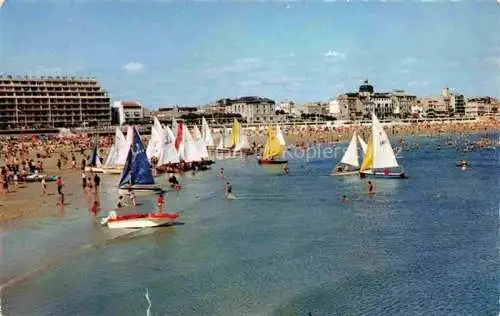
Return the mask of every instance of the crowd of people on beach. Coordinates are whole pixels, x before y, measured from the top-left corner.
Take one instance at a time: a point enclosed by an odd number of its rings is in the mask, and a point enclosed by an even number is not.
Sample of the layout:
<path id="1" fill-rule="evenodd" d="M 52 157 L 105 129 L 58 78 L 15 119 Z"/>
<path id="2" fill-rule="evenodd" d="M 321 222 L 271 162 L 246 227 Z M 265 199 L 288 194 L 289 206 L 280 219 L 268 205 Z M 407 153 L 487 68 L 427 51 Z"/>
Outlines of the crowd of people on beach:
<path id="1" fill-rule="evenodd" d="M 4 196 L 21 188 L 18 183 L 39 181 L 41 185 L 41 195 L 47 195 L 47 182 L 55 181 L 59 197 L 57 203 L 64 206 L 64 183 L 59 173 L 63 172 L 65 177 L 72 177 L 80 171 L 82 186 L 85 192 L 96 194 L 101 182 L 100 175 L 91 171 L 85 171 L 89 153 L 95 139 L 95 135 L 80 134 L 68 136 L 22 136 L 0 138 L 0 194 Z M 322 125 L 285 125 L 281 127 L 284 136 L 288 144 L 302 148 L 319 144 L 327 144 L 345 141 L 351 137 L 355 129 L 361 137 L 366 139 L 371 133 L 369 125 L 352 124 L 340 126 Z M 500 121 L 484 119 L 478 121 L 463 123 L 436 123 L 396 124 L 386 126 L 389 137 L 395 141 L 400 140 L 400 147 L 405 146 L 404 137 L 409 136 L 438 136 L 447 133 L 458 136 L 473 132 L 500 131 Z M 165 173 L 168 181 L 173 188 L 179 189 L 181 186 L 175 174 L 190 170 L 195 171 L 207 169 L 207 165 L 202 163 L 188 163 L 182 162 L 175 166 L 155 166 L 155 172 Z M 255 151 L 262 150 L 267 134 L 267 125 L 260 128 L 253 127 L 244 129 Z M 98 137 L 99 156 L 104 158 L 114 141 L 114 137 L 109 135 Z M 478 146 L 482 147 L 500 144 L 498 140 L 485 138 L 475 143 L 467 143 L 465 150 Z M 95 208 L 94 204 L 99 204 L 98 198 L 94 198 L 90 205 Z M 217 129 L 213 129 L 214 138 L 217 138 Z M 51 176 L 46 175 L 46 170 L 55 175 Z M 288 166 L 283 170 L 288 174 Z M 450 138 L 450 143 L 457 142 Z"/>

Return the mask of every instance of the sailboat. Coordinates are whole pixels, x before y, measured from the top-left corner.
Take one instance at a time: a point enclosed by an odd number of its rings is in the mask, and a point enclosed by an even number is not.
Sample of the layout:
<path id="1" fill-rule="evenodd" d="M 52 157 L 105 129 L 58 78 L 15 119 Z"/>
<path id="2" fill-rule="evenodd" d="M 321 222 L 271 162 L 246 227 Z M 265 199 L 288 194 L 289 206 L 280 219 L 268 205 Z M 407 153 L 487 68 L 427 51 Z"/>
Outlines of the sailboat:
<path id="1" fill-rule="evenodd" d="M 130 190 L 132 190 L 138 194 L 157 193 L 163 191 L 162 187 L 155 184 L 151 169 L 151 167 L 146 154 L 145 149 L 138 132 L 134 126 L 133 131 L 133 141 L 130 147 L 125 165 L 119 183 L 119 194 L 126 194 Z"/>
<path id="2" fill-rule="evenodd" d="M 121 174 L 123 170 L 123 167 L 126 161 L 131 142 L 130 143 L 117 126 L 115 133 L 115 139 L 107 158 L 102 168 L 104 174 Z M 134 133 L 129 131 L 130 139 Z"/>
<path id="3" fill-rule="evenodd" d="M 227 135 L 226 132 L 226 128 L 222 126 L 222 130 L 220 134 L 220 137 L 218 145 L 216 149 L 217 153 L 227 153 L 231 152 L 232 135 Z"/>
<path id="4" fill-rule="evenodd" d="M 85 171 L 89 172 L 90 171 L 91 171 L 95 173 L 102 173 L 103 169 L 101 168 L 102 164 L 98 155 L 98 141 L 94 139 L 94 146 L 90 156 L 90 158 L 86 167 L 85 166 Z"/>
<path id="5" fill-rule="evenodd" d="M 236 119 L 234 119 L 233 125 L 231 133 L 231 142 L 232 146 L 231 147 L 235 155 L 239 153 L 241 154 L 250 155 L 254 153 L 252 151 L 251 153 L 251 148 L 246 134 L 244 130 Z"/>
<path id="6" fill-rule="evenodd" d="M 214 141 L 210 131 L 209 125 L 204 117 L 202 117 L 202 138 L 208 150 L 213 150 L 214 148 Z"/>
<path id="7" fill-rule="evenodd" d="M 261 159 L 258 159 L 258 164 L 284 164 L 288 162 L 287 160 L 283 160 L 282 157 L 284 153 L 284 147 L 280 145 L 277 135 L 276 131 L 270 126 L 268 128 L 268 135 L 265 146 L 263 155 Z"/>
<path id="8" fill-rule="evenodd" d="M 360 167 L 357 142 L 362 138 L 358 138 L 356 132 L 354 132 L 348 147 L 341 160 L 335 167 L 331 174 L 336 176 L 349 175 L 354 175 L 359 173 Z"/>
<path id="9" fill-rule="evenodd" d="M 360 176 L 368 176 L 384 178 L 408 178 L 402 168 L 398 163 L 388 137 L 378 119 L 374 113 L 372 113 L 372 134 L 368 141 L 367 150 L 360 169 Z"/>

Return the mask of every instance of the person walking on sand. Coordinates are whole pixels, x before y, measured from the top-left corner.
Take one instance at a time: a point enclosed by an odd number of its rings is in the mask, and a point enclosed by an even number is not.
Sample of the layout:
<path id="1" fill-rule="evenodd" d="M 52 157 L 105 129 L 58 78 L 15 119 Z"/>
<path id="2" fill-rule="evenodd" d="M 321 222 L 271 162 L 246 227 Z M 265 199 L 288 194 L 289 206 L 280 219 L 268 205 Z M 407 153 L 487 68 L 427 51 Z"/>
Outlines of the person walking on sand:
<path id="1" fill-rule="evenodd" d="M 63 186 L 64 184 L 62 178 L 59 176 L 56 181 L 57 189 L 58 194 L 61 195 Z"/>
<path id="2" fill-rule="evenodd" d="M 47 194 L 47 188 L 45 178 L 42 178 L 41 183 L 41 194 L 43 195 Z"/>
<path id="3" fill-rule="evenodd" d="M 100 184 L 101 179 L 100 178 L 97 174 L 97 172 L 94 177 L 95 193 L 99 192 Z"/>
<path id="4" fill-rule="evenodd" d="M 95 200 L 92 205 L 91 210 L 91 214 L 92 212 L 93 216 L 96 216 L 99 211 L 99 202 L 96 200 Z"/>

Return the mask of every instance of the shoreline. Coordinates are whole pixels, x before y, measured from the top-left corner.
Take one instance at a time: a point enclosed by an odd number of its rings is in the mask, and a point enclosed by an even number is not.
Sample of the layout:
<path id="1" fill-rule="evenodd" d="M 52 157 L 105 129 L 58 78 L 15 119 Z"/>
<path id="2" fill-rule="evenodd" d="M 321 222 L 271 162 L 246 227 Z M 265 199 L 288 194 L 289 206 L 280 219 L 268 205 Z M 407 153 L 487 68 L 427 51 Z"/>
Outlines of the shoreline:
<path id="1" fill-rule="evenodd" d="M 17 190 L 13 190 L 7 194 L 0 197 L 0 226 L 10 228 L 18 221 L 34 218 L 59 216 L 65 211 L 56 206 L 57 199 L 55 183 L 47 182 L 49 194 L 41 195 L 41 186 L 39 182 L 33 183 L 19 183 Z M 494 120 L 490 121 L 486 120 L 482 122 L 463 124 L 444 124 L 434 125 L 422 124 L 403 126 L 384 127 L 392 143 L 398 142 L 402 138 L 411 136 L 420 137 L 455 137 L 460 135 L 485 134 L 495 134 L 500 132 L 500 121 Z M 338 144 L 350 141 L 354 129 L 365 140 L 371 132 L 370 127 L 358 125 L 332 129 L 312 127 L 302 128 L 293 127 L 282 130 L 288 147 L 301 146 L 305 147 L 320 144 Z M 75 151 L 75 147 L 57 147 L 51 158 L 43 159 L 45 169 L 43 174 L 61 176 L 64 180 L 69 202 L 75 198 L 80 199 L 87 199 L 83 196 L 81 182 L 81 170 L 78 166 L 74 171 L 69 163 L 59 170 L 56 165 L 59 154 L 71 150 Z M 267 137 L 267 128 L 248 132 L 249 142 L 263 145 Z M 78 163 L 90 150 L 86 150 L 82 157 L 80 153 L 75 154 Z M 219 134 L 213 133 L 215 143 L 219 138 Z M 30 152 L 30 156 L 34 156 L 38 152 L 34 150 Z M 493 143 L 497 143 L 500 139 L 494 139 Z M 10 185 L 12 190 L 15 185 Z M 105 153 L 108 150 L 103 148 Z"/>

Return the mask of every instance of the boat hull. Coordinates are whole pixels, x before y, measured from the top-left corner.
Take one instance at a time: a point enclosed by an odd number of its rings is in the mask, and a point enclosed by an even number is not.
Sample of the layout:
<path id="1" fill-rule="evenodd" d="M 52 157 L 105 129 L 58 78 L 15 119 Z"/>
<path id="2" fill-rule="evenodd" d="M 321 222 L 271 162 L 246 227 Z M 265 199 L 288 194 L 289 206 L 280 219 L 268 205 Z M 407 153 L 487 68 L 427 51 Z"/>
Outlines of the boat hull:
<path id="1" fill-rule="evenodd" d="M 154 227 L 166 225 L 174 222 L 179 216 L 178 214 L 174 213 L 151 213 L 147 214 L 130 214 L 118 216 L 113 219 L 108 219 L 105 223 L 106 226 L 111 229 L 138 228 Z"/>
<path id="2" fill-rule="evenodd" d="M 289 162 L 286 160 L 270 160 L 262 159 L 258 159 L 258 164 L 285 164 Z"/>
<path id="3" fill-rule="evenodd" d="M 119 189 L 119 194 L 123 195 L 128 194 L 129 190 L 133 190 L 136 195 L 146 195 L 158 193 L 165 191 L 163 188 L 157 185 L 139 185 L 138 184 L 134 185 L 121 187 Z"/>
<path id="4" fill-rule="evenodd" d="M 370 170 L 366 171 L 360 172 L 361 175 L 370 177 L 379 178 L 398 179 L 404 179 L 408 178 L 406 174 L 403 172 L 393 172 L 375 171 Z"/>
<path id="5" fill-rule="evenodd" d="M 355 171 L 336 172 L 333 172 L 329 175 L 334 176 L 346 176 L 357 175 L 359 174 L 359 170 L 355 170 Z"/>
<path id="6" fill-rule="evenodd" d="M 102 169 L 104 174 L 121 174 L 123 171 L 123 167 L 103 167 Z"/>
<path id="7" fill-rule="evenodd" d="M 89 172 L 92 171 L 94 173 L 103 173 L 103 169 L 98 167 L 94 167 L 89 166 L 85 167 L 85 172 Z"/>

